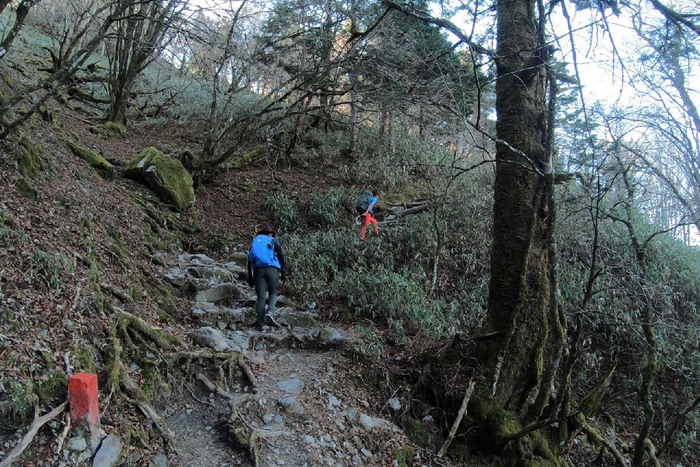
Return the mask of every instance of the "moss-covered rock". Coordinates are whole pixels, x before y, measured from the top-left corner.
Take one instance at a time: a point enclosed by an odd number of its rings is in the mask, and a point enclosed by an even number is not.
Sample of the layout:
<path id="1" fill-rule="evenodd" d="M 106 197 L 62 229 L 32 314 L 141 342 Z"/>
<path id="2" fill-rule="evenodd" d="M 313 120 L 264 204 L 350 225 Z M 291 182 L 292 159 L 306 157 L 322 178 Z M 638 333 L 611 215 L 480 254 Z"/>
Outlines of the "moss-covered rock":
<path id="1" fill-rule="evenodd" d="M 151 147 L 146 149 L 132 159 L 127 165 L 124 175 L 132 179 L 146 183 L 163 201 L 173 206 L 180 211 L 185 211 L 194 204 L 195 198 L 192 178 L 180 161 L 162 153 L 155 148 Z"/>
<path id="2" fill-rule="evenodd" d="M 409 439 L 418 445 L 427 449 L 430 449 L 436 452 L 440 449 L 444 441 L 440 434 L 432 431 L 423 423 L 420 421 L 415 419 L 408 414 L 403 414 L 400 419 L 400 423 L 404 430 L 404 432 Z"/>
<path id="3" fill-rule="evenodd" d="M 68 378 L 61 372 L 54 372 L 47 373 L 48 376 L 44 379 L 38 379 L 35 384 L 36 386 L 36 393 L 41 403 L 49 405 L 49 404 L 60 403 L 66 399 L 68 391 Z"/>
<path id="4" fill-rule="evenodd" d="M 96 169 L 101 176 L 106 179 L 113 179 L 115 170 L 113 165 L 97 153 L 76 142 L 68 141 L 67 144 L 73 153 L 75 155 L 86 161 L 89 164 Z"/>

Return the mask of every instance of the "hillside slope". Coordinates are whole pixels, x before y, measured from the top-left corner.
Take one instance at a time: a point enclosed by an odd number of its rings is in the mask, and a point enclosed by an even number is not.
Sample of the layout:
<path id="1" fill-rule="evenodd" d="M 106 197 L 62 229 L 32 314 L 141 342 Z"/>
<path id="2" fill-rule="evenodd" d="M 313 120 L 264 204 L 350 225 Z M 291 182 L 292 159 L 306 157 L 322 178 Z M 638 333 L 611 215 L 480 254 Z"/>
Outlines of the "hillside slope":
<path id="1" fill-rule="evenodd" d="M 298 341 L 300 333 L 289 326 L 259 340 L 244 319 L 225 331 L 243 336 L 251 348 L 224 354 L 198 346 L 188 335 L 203 324 L 192 319 L 195 288 L 176 289 L 165 277 L 177 257 L 188 252 L 207 252 L 217 264 L 225 264 L 245 250 L 256 225 L 269 222 L 261 206 L 266 195 L 280 188 L 296 197 L 334 180 L 294 169 L 277 170 L 265 164 L 226 174 L 197 190 L 195 206 L 182 214 L 170 210 L 146 186 L 122 177 L 123 166 L 135 155 L 151 145 L 170 155 L 197 146 L 184 129 L 131 126 L 125 136 L 102 136 L 89 130 L 99 122 L 91 120 L 89 112 L 50 102 L 42 117 L 35 114 L 15 136 L 4 142 L 0 159 L 0 432 L 0 460 L 19 445 L 37 407 L 42 414 L 65 401 L 69 374 L 91 371 L 99 375 L 102 428 L 125 444 L 119 462 L 125 465 L 163 465 L 167 457 L 172 465 L 221 465 L 225 458 L 230 465 L 246 464 L 258 456 L 257 465 L 295 465 L 306 446 L 327 454 L 302 460 L 309 465 L 332 462 L 336 465 L 387 465 L 399 452 L 407 463 L 416 451 L 402 435 L 394 434 L 381 443 L 371 427 L 345 440 L 343 424 L 362 416 L 364 421 L 382 420 L 368 414 L 386 409 L 386 401 L 376 401 L 346 382 L 359 380 L 351 362 L 337 351 L 314 350 L 313 336 Z M 77 428 L 67 426 L 68 415 L 60 415 L 41 430 L 19 457 L 35 465 L 86 463 L 87 451 L 69 450 Z M 244 391 L 242 367 L 259 376 L 256 400 L 236 408 L 240 424 L 221 423 L 233 414 L 215 387 Z M 277 414 L 280 381 L 304 380 L 303 413 Z M 106 178 L 68 148 L 67 141 L 77 142 L 105 158 L 117 167 L 114 178 Z M 279 434 L 277 448 L 272 436 L 259 445 L 252 442 L 258 426 L 286 421 L 293 418 Z M 227 305 L 250 309 L 249 290 Z M 243 270 L 237 268 L 232 280 L 239 281 Z M 246 428 L 247 446 L 237 429 Z M 226 376 L 217 370 L 227 366 L 231 371 Z"/>

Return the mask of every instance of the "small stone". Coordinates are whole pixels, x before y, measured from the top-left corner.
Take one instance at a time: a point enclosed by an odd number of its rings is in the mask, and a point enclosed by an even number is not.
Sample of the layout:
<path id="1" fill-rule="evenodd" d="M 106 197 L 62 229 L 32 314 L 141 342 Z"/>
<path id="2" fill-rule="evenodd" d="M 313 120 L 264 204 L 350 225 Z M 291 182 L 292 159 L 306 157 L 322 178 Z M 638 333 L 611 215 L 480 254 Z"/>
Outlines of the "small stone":
<path id="1" fill-rule="evenodd" d="M 400 410 L 402 406 L 400 400 L 397 398 L 390 398 L 388 402 L 389 407 L 395 411 L 396 411 Z"/>
<path id="2" fill-rule="evenodd" d="M 277 388 L 288 394 L 300 394 L 304 386 L 303 381 L 296 379 L 290 379 L 292 380 L 281 381 L 277 383 Z"/>
<path id="3" fill-rule="evenodd" d="M 87 448 L 87 440 L 82 437 L 74 437 L 69 440 L 66 446 L 68 450 L 75 452 L 84 452 Z"/>
<path id="4" fill-rule="evenodd" d="M 156 455 L 151 459 L 149 463 L 149 467 L 168 467 L 168 461 L 165 455 L 161 453 Z"/>

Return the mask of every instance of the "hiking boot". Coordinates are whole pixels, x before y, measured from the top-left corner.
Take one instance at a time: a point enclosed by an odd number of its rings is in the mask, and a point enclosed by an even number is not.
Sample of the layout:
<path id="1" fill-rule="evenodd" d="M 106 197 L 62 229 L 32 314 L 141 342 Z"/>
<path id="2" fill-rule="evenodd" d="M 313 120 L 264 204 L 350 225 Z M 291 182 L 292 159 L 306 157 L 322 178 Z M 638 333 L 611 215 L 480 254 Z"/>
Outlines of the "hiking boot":
<path id="1" fill-rule="evenodd" d="M 265 315 L 265 323 L 275 327 L 281 327 L 279 323 L 275 320 L 272 314 L 269 313 Z"/>

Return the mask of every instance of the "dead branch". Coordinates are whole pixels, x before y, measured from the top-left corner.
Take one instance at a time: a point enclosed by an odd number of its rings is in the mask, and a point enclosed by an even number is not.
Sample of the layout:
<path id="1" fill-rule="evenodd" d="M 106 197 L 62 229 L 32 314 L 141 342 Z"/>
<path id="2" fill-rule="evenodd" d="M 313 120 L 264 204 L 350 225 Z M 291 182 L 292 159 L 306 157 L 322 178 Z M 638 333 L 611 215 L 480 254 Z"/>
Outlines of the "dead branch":
<path id="1" fill-rule="evenodd" d="M 252 389 L 253 393 L 257 393 L 259 386 L 259 382 L 250 368 L 246 363 L 239 359 L 238 365 L 241 369 L 250 382 L 253 388 Z"/>
<path id="2" fill-rule="evenodd" d="M 468 404 L 474 389 L 475 385 L 475 381 L 471 380 L 466 390 L 461 406 L 459 410 L 456 418 L 450 430 L 449 435 L 447 439 L 436 456 L 443 457 L 449 447 L 466 412 Z"/>
<path id="3" fill-rule="evenodd" d="M 45 424 L 59 415 L 67 406 L 68 402 L 66 401 L 45 415 L 39 417 L 39 408 L 37 405 L 35 408 L 34 420 L 30 426 L 28 431 L 22 439 L 19 445 L 14 448 L 0 463 L 0 467 L 9 467 L 16 458 L 20 456 L 32 441 L 41 427 Z"/>
<path id="4" fill-rule="evenodd" d="M 419 213 L 428 210 L 431 206 L 427 204 L 423 204 L 418 206 L 403 210 L 393 213 L 397 218 L 405 217 L 406 216 Z"/>

